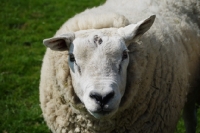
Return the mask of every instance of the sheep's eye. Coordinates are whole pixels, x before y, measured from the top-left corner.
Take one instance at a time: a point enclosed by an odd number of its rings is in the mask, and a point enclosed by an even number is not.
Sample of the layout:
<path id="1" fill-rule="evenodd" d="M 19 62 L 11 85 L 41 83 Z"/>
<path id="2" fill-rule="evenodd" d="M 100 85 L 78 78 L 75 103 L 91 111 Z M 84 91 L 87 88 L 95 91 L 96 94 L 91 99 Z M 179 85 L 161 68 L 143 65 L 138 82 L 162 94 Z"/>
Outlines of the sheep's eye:
<path id="1" fill-rule="evenodd" d="M 69 60 L 72 62 L 76 61 L 75 60 L 74 54 L 70 53 L 69 56 Z"/>
<path id="2" fill-rule="evenodd" d="M 129 58 L 128 57 L 128 51 L 126 50 L 124 50 L 122 56 L 122 60 Z"/>

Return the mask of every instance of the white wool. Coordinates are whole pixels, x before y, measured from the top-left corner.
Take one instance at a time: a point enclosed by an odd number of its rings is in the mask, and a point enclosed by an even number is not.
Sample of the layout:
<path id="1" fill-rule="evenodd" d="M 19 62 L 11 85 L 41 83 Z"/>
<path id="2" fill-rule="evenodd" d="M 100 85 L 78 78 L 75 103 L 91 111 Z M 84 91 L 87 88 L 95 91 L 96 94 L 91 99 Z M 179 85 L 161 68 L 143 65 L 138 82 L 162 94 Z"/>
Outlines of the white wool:
<path id="1" fill-rule="evenodd" d="M 64 23 L 61 28 L 57 31 L 56 36 L 70 32 L 91 29 L 100 29 L 113 27 L 118 28 L 126 26 L 133 23 L 137 23 L 155 13 L 156 19 L 150 30 L 141 37 L 140 41 L 132 43 L 128 48 L 130 60 L 127 72 L 127 83 L 125 93 L 121 101 L 119 109 L 113 117 L 109 119 L 99 120 L 91 116 L 77 97 L 74 91 L 68 65 L 68 51 L 59 52 L 48 49 L 47 50 L 43 60 L 43 64 L 41 72 L 40 93 L 40 100 L 44 118 L 49 128 L 55 133 L 114 133 L 131 133 L 135 132 L 150 133 L 165 133 L 174 132 L 182 110 L 189 105 L 189 102 L 192 101 L 191 105 L 195 103 L 196 97 L 193 93 L 200 93 L 194 89 L 199 87 L 200 49 L 200 1 L 198 0 L 133 0 L 108 0 L 105 4 L 85 11 L 75 16 Z M 186 102 L 188 97 L 188 102 Z"/>

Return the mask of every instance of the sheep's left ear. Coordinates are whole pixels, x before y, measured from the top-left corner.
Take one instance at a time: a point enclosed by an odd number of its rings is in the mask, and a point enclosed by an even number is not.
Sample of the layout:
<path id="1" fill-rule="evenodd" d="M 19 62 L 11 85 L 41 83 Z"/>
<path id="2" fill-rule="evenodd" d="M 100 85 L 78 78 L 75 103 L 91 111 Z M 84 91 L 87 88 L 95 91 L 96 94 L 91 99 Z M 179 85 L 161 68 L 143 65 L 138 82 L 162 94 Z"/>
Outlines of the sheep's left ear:
<path id="1" fill-rule="evenodd" d="M 43 44 L 47 47 L 48 47 L 52 50 L 58 51 L 62 51 L 69 50 L 70 45 L 73 41 L 75 37 L 74 33 L 68 33 L 66 34 L 65 34 L 53 37 L 53 38 L 44 39 L 43 42 Z"/>
<path id="2" fill-rule="evenodd" d="M 125 41 L 131 41 L 137 39 L 139 39 L 141 35 L 142 35 L 147 31 L 149 30 L 152 25 L 154 21 L 156 16 L 154 15 L 153 15 L 148 18 L 138 22 L 139 23 L 133 24 L 131 24 L 125 27 L 121 28 L 119 28 L 117 32 L 118 32 L 119 35 L 123 37 Z"/>

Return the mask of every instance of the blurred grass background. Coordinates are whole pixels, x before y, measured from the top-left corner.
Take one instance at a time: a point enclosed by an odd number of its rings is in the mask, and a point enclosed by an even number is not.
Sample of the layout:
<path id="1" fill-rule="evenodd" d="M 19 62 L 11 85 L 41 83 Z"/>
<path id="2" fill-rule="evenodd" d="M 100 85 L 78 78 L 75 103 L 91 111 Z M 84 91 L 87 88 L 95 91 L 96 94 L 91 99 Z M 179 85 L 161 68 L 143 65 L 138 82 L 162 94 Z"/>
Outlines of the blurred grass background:
<path id="1" fill-rule="evenodd" d="M 0 2 L 0 73 L 0 133 L 50 133 L 41 115 L 42 114 L 39 105 L 39 89 L 38 91 L 40 71 L 43 56 L 46 48 L 42 44 L 43 39 L 53 36 L 57 29 L 68 19 L 78 13 L 88 8 L 102 4 L 106 1 L 104 0 L 77 0 L 75 1 L 69 0 L 2 0 Z M 177 129 L 177 133 L 185 133 L 183 120 L 180 120 Z"/>

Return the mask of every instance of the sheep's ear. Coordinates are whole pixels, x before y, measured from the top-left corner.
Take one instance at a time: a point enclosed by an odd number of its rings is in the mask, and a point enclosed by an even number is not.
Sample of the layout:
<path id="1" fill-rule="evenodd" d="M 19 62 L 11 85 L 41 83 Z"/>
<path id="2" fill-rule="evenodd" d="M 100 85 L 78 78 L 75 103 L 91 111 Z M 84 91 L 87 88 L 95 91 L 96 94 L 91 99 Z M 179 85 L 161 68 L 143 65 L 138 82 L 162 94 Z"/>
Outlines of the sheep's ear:
<path id="1" fill-rule="evenodd" d="M 48 47 L 52 50 L 58 51 L 62 51 L 69 50 L 70 45 L 73 41 L 75 37 L 74 33 L 69 33 L 61 35 L 51 38 L 45 39 L 43 40 L 43 44 L 47 47 Z"/>
<path id="2" fill-rule="evenodd" d="M 156 16 L 154 15 L 153 15 L 148 18 L 138 22 L 139 23 L 133 24 L 131 24 L 125 27 L 121 28 L 118 29 L 118 34 L 123 37 L 125 41 L 131 41 L 137 39 L 139 39 L 141 35 L 142 35 L 147 31 L 149 30 L 152 25 L 154 21 Z"/>

